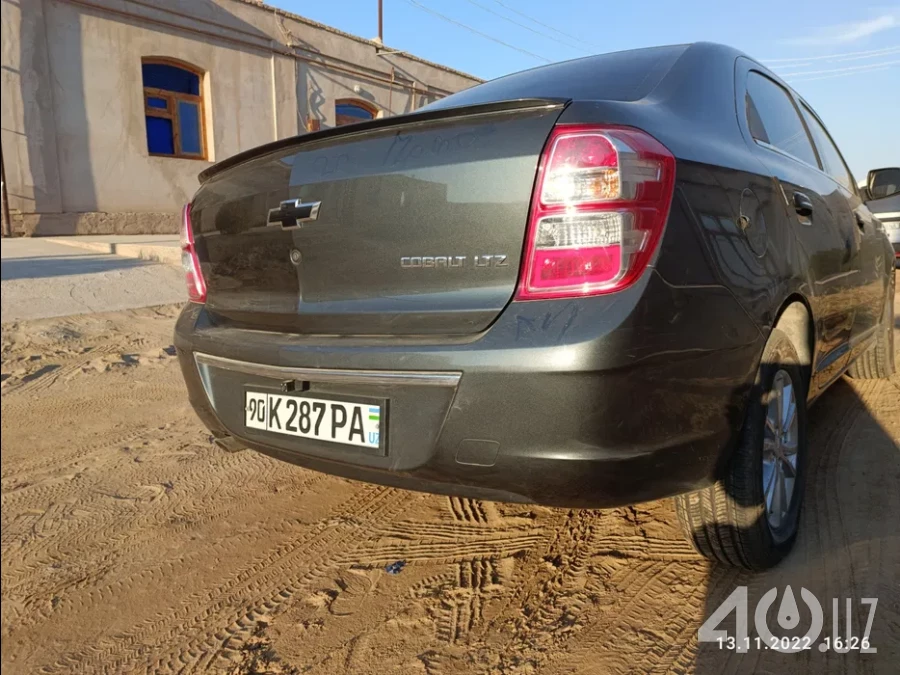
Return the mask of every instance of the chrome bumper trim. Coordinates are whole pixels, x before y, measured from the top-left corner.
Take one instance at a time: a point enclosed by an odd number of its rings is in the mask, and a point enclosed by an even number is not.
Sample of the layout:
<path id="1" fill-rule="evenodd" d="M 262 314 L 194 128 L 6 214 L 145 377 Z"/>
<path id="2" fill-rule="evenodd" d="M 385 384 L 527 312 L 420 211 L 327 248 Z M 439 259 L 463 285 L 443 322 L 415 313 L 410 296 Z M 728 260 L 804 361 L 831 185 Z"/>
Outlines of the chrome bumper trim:
<path id="1" fill-rule="evenodd" d="M 195 361 L 202 374 L 201 366 L 214 367 L 241 373 L 283 380 L 298 380 L 346 384 L 379 385 L 403 385 L 456 387 L 461 377 L 461 372 L 433 371 L 399 371 L 351 370 L 278 366 L 241 361 L 202 353 L 194 352 Z"/>

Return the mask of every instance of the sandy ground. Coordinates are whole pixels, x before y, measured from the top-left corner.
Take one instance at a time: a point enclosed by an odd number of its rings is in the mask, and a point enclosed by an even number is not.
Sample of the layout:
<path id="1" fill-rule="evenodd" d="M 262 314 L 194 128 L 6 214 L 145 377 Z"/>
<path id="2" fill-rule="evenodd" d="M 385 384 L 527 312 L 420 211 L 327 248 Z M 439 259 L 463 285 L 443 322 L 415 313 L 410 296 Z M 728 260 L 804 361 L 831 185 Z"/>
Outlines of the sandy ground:
<path id="1" fill-rule="evenodd" d="M 227 454 L 214 447 L 187 405 L 170 338 L 175 306 L 5 324 L 2 342 L 2 662 L 4 673 L 147 672 L 455 674 L 460 673 L 546 673 L 895 672 L 900 656 L 900 381 L 841 381 L 810 411 L 812 460 L 801 535 L 793 555 L 773 572 L 754 576 L 708 565 L 682 540 L 669 500 L 612 510 L 574 511 L 490 503 L 412 493 L 324 476 L 250 453 Z M 870 637 L 877 654 L 805 652 L 791 655 L 756 649 L 744 655 L 697 642 L 697 628 L 738 585 L 748 585 L 751 608 L 767 589 L 788 585 L 811 589 L 825 606 L 826 632 L 830 631 L 831 597 L 854 599 L 853 634 L 862 635 L 868 609 L 857 604 L 865 596 L 879 599 Z M 400 559 L 408 563 L 398 575 L 387 574 L 383 566 Z"/>

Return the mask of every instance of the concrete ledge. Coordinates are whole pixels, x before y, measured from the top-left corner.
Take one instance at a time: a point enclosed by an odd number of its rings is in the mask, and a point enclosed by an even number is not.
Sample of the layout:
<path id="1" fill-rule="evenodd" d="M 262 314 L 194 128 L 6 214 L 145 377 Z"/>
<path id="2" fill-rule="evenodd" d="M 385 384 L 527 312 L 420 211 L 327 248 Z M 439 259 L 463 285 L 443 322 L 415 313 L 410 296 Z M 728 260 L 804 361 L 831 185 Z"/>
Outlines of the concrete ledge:
<path id="1" fill-rule="evenodd" d="M 13 236 L 56 236 L 83 235 L 126 235 L 179 234 L 181 219 L 180 213 L 171 213 L 121 212 L 117 213 L 95 212 L 84 212 L 80 213 L 32 214 L 13 213 L 11 217 Z"/>
<path id="2" fill-rule="evenodd" d="M 102 254 L 109 254 L 123 257 L 153 261 L 176 265 L 181 265 L 181 251 L 177 240 L 166 240 L 158 243 L 150 242 L 139 242 L 105 241 L 101 239 L 92 240 L 79 237 L 52 237 L 45 240 L 56 243 Z"/>

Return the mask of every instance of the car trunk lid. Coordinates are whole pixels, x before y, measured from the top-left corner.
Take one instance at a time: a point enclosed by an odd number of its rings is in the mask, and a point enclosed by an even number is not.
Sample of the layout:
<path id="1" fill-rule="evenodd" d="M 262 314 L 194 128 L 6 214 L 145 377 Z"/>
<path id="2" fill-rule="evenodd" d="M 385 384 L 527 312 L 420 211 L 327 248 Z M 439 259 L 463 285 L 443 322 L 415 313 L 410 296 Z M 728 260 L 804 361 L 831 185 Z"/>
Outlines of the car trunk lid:
<path id="1" fill-rule="evenodd" d="M 525 100 L 437 110 L 344 127 L 281 142 L 239 156 L 204 173 L 206 180 L 190 206 L 198 256 L 208 288 L 207 308 L 216 320 L 246 327 L 302 333 L 364 335 L 464 334 L 485 330 L 511 299 L 516 287 L 531 195 L 541 150 L 565 103 L 557 100 Z"/>

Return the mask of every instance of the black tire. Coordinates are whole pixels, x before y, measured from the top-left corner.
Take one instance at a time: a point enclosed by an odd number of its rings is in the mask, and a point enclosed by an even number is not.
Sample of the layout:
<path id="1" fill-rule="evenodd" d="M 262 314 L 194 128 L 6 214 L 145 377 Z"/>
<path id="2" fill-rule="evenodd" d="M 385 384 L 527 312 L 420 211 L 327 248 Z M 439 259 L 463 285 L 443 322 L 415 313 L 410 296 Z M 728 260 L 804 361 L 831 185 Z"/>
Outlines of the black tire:
<path id="1" fill-rule="evenodd" d="M 895 373 L 894 330 L 894 281 L 889 286 L 882 320 L 874 341 L 848 368 L 848 374 L 855 379 L 886 379 Z"/>
<path id="2" fill-rule="evenodd" d="M 683 530 L 698 552 L 717 563 L 753 570 L 764 570 L 776 565 L 792 548 L 797 534 L 806 473 L 806 402 L 808 382 L 793 344 L 784 332 L 775 328 L 769 337 L 747 408 L 740 438 L 722 477 L 710 487 L 674 498 L 676 511 Z M 778 370 L 784 370 L 790 377 L 795 389 L 797 425 L 797 464 L 794 488 L 783 526 L 773 531 L 767 520 L 762 475 L 762 458 L 766 413 L 775 377 Z"/>

